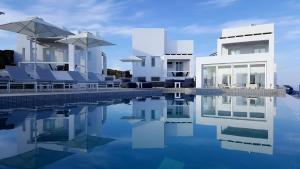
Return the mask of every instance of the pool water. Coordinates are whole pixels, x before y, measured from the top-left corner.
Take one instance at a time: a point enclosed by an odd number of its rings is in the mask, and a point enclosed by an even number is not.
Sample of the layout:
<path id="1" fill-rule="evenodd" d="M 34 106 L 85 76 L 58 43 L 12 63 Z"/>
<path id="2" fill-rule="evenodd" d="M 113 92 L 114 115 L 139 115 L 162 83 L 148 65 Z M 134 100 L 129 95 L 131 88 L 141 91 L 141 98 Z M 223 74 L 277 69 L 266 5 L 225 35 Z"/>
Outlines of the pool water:
<path id="1" fill-rule="evenodd" d="M 300 100 L 288 96 L 283 98 L 267 97 L 215 96 L 207 96 L 201 95 L 193 96 L 177 94 L 127 100 L 98 101 L 93 103 L 79 103 L 40 107 L 36 109 L 23 109 L 1 110 L 0 133 L 0 168 L 45 168 L 66 169 L 89 168 L 112 169 L 212 169 L 216 168 L 253 169 L 279 168 L 286 169 L 300 169 Z"/>

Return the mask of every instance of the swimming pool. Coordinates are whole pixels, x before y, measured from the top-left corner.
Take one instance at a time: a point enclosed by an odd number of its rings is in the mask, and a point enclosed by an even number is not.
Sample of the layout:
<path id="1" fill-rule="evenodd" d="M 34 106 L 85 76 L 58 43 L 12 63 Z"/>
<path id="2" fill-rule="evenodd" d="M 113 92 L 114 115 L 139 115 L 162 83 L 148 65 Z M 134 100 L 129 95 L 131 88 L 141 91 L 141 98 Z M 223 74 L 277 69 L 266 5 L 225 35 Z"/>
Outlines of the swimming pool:
<path id="1" fill-rule="evenodd" d="M 269 168 L 300 169 L 300 101 L 288 96 L 284 98 L 264 97 L 216 96 L 169 94 L 163 96 L 143 97 L 138 97 L 134 99 L 119 99 L 89 103 L 70 103 L 61 105 L 40 107 L 36 109 L 22 108 L 1 111 L 0 150 L 0 168 L 53 168 L 58 169 L 75 168 L 150 169 L 188 169 L 211 168 L 223 168 L 250 169 Z"/>

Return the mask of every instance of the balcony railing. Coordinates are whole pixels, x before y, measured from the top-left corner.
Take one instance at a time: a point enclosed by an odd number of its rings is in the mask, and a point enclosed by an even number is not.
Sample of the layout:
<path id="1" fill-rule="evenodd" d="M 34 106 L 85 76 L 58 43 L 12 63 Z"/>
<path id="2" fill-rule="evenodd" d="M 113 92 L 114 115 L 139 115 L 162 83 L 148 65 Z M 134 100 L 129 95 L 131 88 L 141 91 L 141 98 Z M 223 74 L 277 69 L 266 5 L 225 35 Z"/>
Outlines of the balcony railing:
<path id="1" fill-rule="evenodd" d="M 167 71 L 167 76 L 170 77 L 188 77 L 190 73 L 189 71 Z"/>

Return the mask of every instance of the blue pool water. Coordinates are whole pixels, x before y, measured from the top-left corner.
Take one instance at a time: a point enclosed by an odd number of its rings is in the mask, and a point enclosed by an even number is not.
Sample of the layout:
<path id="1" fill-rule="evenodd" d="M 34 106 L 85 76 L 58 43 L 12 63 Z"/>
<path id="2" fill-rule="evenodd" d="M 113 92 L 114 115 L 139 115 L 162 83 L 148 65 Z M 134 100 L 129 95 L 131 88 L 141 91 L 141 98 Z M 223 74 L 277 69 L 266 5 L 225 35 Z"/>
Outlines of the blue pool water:
<path id="1" fill-rule="evenodd" d="M 300 169 L 300 101 L 288 96 L 284 98 L 265 97 L 253 98 L 226 96 L 194 96 L 180 95 L 175 97 L 171 94 L 163 96 L 122 100 L 99 101 L 92 103 L 77 103 L 40 107 L 36 109 L 23 109 L 1 110 L 0 115 L 0 168 L 38 168 L 69 169 L 86 168 L 121 169 L 212 169 L 216 168 L 253 169 L 279 168 L 286 169 Z"/>

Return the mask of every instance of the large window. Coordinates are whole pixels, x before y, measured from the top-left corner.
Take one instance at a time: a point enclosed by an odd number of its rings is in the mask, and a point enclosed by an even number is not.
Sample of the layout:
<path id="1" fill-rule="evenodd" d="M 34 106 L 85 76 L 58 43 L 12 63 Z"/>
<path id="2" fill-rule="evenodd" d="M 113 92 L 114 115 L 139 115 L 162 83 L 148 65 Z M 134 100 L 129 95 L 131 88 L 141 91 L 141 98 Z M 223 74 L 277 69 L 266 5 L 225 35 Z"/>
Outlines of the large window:
<path id="1" fill-rule="evenodd" d="M 256 65 L 251 65 L 250 68 L 250 84 L 256 84 L 258 88 L 259 87 L 265 87 L 265 65 L 263 64 L 254 64 Z"/>
<path id="2" fill-rule="evenodd" d="M 231 66 L 225 65 L 227 66 L 218 66 L 217 78 L 217 82 L 219 87 L 227 87 L 231 86 Z"/>
<path id="3" fill-rule="evenodd" d="M 236 87 L 246 87 L 248 79 L 248 66 L 246 65 L 235 65 L 233 70 L 234 72 L 234 76 L 233 74 L 234 78 L 233 83 Z"/>
<path id="4" fill-rule="evenodd" d="M 203 87 L 207 88 L 211 87 L 215 87 L 216 85 L 216 67 L 214 66 L 206 66 L 208 67 L 204 67 L 203 70 Z"/>

